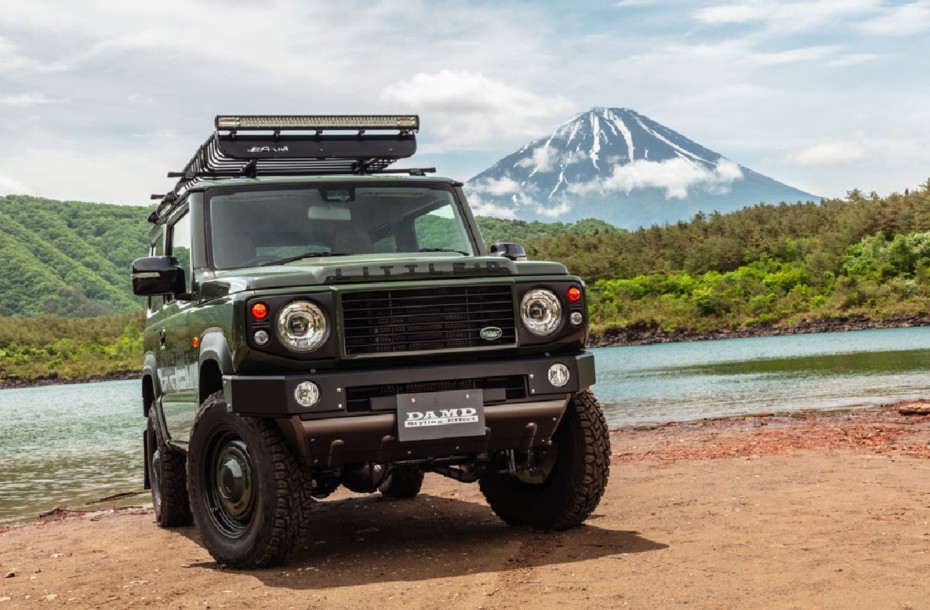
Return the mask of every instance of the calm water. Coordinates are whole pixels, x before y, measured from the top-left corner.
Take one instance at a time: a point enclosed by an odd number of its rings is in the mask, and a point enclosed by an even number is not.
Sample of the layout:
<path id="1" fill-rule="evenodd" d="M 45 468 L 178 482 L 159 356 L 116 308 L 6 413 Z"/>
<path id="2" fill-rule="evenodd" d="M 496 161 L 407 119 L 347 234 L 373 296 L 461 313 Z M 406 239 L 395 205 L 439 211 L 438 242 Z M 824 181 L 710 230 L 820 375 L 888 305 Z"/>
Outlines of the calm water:
<path id="1" fill-rule="evenodd" d="M 598 384 L 594 387 L 612 427 L 647 424 L 744 414 L 778 412 L 807 409 L 832 409 L 875 405 L 901 400 L 930 396 L 930 327 L 905 329 L 889 329 L 607 348 L 597 350 Z"/>
<path id="2" fill-rule="evenodd" d="M 111 382 L 0 390 L 0 523 L 36 517 L 38 513 L 59 506 L 92 510 L 94 506 L 83 506 L 86 502 L 116 493 L 139 490 L 142 486 L 142 434 L 145 423 L 142 413 L 139 385 L 136 381 Z M 106 503 L 96 508 L 109 508 Z"/>
<path id="3" fill-rule="evenodd" d="M 598 382 L 595 388 L 612 427 L 689 420 L 727 415 L 865 406 L 906 399 L 930 396 L 930 328 L 878 330 L 596 349 Z M 79 509 L 84 502 L 121 492 L 141 490 L 142 478 L 141 436 L 144 425 L 137 381 L 0 390 L 0 523 L 34 518 L 38 513 L 62 504 Z M 137 502 L 149 502 L 148 495 L 138 497 Z"/>

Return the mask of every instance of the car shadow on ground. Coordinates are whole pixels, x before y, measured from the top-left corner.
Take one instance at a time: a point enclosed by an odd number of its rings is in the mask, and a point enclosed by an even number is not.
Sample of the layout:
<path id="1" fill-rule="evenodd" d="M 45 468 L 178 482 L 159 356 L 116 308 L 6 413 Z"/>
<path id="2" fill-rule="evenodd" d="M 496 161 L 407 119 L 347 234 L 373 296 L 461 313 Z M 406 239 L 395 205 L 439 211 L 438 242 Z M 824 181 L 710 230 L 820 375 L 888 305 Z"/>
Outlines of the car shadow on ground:
<path id="1" fill-rule="evenodd" d="M 545 532 L 507 526 L 493 515 L 486 504 L 458 499 L 422 494 L 413 500 L 389 500 L 376 495 L 325 501 L 315 507 L 313 529 L 309 540 L 301 542 L 282 567 L 248 572 L 268 586 L 298 589 L 327 589 L 376 582 L 416 581 L 574 563 L 614 555 L 638 553 L 663 549 L 668 545 L 642 538 L 637 532 L 607 529 L 598 526 L 598 514 L 593 515 L 584 526 L 561 532 Z M 180 533 L 200 542 L 195 530 L 185 528 Z M 212 562 L 203 562 L 196 567 L 227 570 Z"/>

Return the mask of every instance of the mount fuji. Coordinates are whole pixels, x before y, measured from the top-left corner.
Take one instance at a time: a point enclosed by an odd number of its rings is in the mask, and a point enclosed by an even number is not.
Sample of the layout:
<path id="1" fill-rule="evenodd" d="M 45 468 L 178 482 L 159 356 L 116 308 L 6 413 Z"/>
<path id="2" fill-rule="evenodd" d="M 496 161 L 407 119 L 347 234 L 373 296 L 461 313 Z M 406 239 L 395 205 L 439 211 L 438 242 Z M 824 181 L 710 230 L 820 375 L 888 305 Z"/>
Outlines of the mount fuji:
<path id="1" fill-rule="evenodd" d="M 740 165 L 631 109 L 596 107 L 561 125 L 550 135 L 524 146 L 469 180 L 464 187 L 477 214 L 525 220 L 574 221 L 586 218 L 598 218 L 619 227 L 632 228 L 688 219 L 698 212 L 718 211 L 724 213 L 761 202 L 820 201 L 819 197 L 779 182 Z"/>

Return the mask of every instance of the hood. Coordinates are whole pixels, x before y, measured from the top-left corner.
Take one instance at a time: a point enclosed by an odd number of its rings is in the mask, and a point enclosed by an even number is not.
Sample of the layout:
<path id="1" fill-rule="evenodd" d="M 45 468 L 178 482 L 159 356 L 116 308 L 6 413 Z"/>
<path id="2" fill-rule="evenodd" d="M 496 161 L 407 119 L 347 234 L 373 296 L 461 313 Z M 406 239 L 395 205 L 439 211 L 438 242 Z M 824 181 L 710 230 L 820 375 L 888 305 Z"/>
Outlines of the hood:
<path id="1" fill-rule="evenodd" d="M 467 257 L 463 256 L 434 256 L 356 255 L 330 258 L 311 258 L 283 265 L 245 268 L 218 272 L 212 277 L 202 282 L 203 297 L 212 298 L 240 291 L 372 282 L 487 277 L 546 275 L 568 275 L 567 269 L 560 263 L 541 261 L 514 261 L 496 256 Z"/>

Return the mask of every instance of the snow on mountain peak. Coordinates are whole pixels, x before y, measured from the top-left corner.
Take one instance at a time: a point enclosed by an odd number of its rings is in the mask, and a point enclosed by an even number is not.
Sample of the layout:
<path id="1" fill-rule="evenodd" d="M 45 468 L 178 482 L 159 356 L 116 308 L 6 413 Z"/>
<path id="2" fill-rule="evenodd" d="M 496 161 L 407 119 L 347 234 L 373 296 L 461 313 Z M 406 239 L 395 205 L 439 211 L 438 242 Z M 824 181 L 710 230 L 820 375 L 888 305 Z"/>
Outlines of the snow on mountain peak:
<path id="1" fill-rule="evenodd" d="M 731 194 L 744 205 L 758 203 L 757 195 L 781 192 L 784 198 L 813 198 L 807 194 L 750 171 L 629 108 L 596 107 L 574 117 L 556 128 L 551 135 L 529 143 L 470 180 L 466 186 L 473 207 L 481 214 L 527 219 L 572 220 L 589 217 L 601 218 L 622 226 L 628 226 L 644 215 L 642 209 L 630 215 L 630 208 L 641 207 L 640 203 L 653 202 L 666 209 L 673 207 L 664 203 L 704 201 Z M 680 217 L 683 209 L 690 213 L 692 205 L 676 204 L 669 217 Z M 652 209 L 653 216 L 662 217 L 662 209 Z M 751 183 L 753 188 L 736 188 Z"/>

